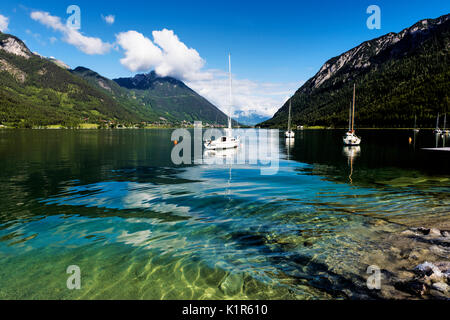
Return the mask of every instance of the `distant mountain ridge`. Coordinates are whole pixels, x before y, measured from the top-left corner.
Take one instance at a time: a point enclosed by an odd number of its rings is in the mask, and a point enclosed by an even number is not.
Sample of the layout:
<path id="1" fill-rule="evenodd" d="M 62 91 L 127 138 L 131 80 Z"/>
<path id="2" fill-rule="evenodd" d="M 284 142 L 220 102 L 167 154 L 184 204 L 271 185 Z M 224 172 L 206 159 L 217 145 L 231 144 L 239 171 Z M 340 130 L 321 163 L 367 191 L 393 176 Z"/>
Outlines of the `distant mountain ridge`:
<path id="1" fill-rule="evenodd" d="M 124 78 L 114 79 L 113 81 L 123 88 L 127 89 L 135 95 L 136 99 L 151 106 L 154 111 L 164 117 L 173 120 L 202 121 L 212 124 L 227 124 L 227 116 L 210 102 L 198 94 L 181 81 L 172 77 L 161 77 L 153 71 L 147 74 L 139 74 L 130 78 Z"/>
<path id="2" fill-rule="evenodd" d="M 307 81 L 292 97 L 293 121 L 298 125 L 345 126 L 348 120 L 348 110 L 353 84 L 357 85 L 357 108 L 356 121 L 359 126 L 374 127 L 411 127 L 416 114 L 422 126 L 433 126 L 437 112 L 449 112 L 450 72 L 450 18 L 448 14 L 435 19 L 422 20 L 398 33 L 391 33 L 373 40 L 367 41 L 337 57 L 333 58 L 326 62 L 315 76 Z M 263 123 L 264 127 L 283 127 L 287 121 L 289 100 L 271 119 Z"/>
<path id="3" fill-rule="evenodd" d="M 237 111 L 234 116 L 241 124 L 249 126 L 254 126 L 258 124 L 271 118 L 268 116 L 264 116 L 257 114 L 246 114 L 242 111 Z"/>

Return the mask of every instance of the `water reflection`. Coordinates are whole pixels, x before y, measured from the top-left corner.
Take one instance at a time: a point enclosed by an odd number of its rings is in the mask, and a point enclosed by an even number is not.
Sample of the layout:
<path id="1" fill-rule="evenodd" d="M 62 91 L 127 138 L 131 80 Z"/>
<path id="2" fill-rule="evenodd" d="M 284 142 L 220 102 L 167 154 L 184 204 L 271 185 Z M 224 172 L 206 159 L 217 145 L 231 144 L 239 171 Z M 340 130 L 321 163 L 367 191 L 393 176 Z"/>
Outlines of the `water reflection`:
<path id="1" fill-rule="evenodd" d="M 447 140 L 449 137 L 448 135 L 444 133 L 442 136 L 443 144 L 443 148 L 444 148 L 448 145 Z"/>
<path id="2" fill-rule="evenodd" d="M 443 132 L 445 133 L 435 133 L 435 148 L 444 148 L 448 146 L 449 145 L 448 141 L 450 137 L 447 133 Z"/>
<path id="3" fill-rule="evenodd" d="M 361 147 L 359 146 L 344 146 L 343 149 L 343 153 L 348 159 L 348 164 L 350 168 L 349 181 L 351 185 L 353 182 L 352 178 L 353 174 L 353 165 L 356 158 L 359 157 L 359 156 L 361 152 Z"/>
<path id="4" fill-rule="evenodd" d="M 416 146 L 417 138 L 419 132 L 416 128 L 414 131 L 413 129 L 413 149 L 416 150 Z"/>
<path id="5" fill-rule="evenodd" d="M 227 162 L 228 163 L 232 163 L 234 162 L 230 160 L 237 158 L 238 153 L 241 149 L 239 146 L 238 148 L 228 149 L 208 150 L 205 149 L 204 154 L 204 158 L 203 158 L 206 162 L 207 163 L 211 161 L 209 160 L 214 160 L 219 159 Z"/>
<path id="6" fill-rule="evenodd" d="M 286 143 L 287 153 L 287 160 L 290 160 L 291 156 L 291 149 L 293 149 L 295 145 L 295 139 L 293 138 L 286 138 L 285 145 Z"/>

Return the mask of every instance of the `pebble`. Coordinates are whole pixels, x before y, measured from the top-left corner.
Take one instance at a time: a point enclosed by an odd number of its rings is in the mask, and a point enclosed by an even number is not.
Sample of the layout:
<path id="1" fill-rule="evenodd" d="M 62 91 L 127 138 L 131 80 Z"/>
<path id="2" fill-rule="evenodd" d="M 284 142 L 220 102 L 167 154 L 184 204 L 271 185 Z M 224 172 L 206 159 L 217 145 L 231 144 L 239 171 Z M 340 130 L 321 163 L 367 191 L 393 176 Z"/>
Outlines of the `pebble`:
<path id="1" fill-rule="evenodd" d="M 449 291 L 449 287 L 446 283 L 442 282 L 435 282 L 437 283 L 433 283 L 432 288 L 441 292 L 446 293 Z"/>
<path id="2" fill-rule="evenodd" d="M 398 248 L 392 246 L 390 249 L 391 252 L 395 254 L 400 254 L 401 252 L 402 251 Z"/>
<path id="3" fill-rule="evenodd" d="M 434 245 L 430 247 L 430 251 L 435 254 L 442 254 L 444 251 L 444 249 L 436 245 Z"/>
<path id="4" fill-rule="evenodd" d="M 442 235 L 441 236 L 441 232 L 440 230 L 435 228 L 431 228 L 428 234 L 429 236 L 434 237 L 441 237 Z"/>
<path id="5" fill-rule="evenodd" d="M 434 275 L 438 277 L 442 277 L 442 274 L 440 270 L 437 266 L 432 263 L 428 262 L 424 262 L 426 263 L 423 263 L 414 268 L 414 271 L 420 275 L 425 276 L 429 276 Z"/>
<path id="6" fill-rule="evenodd" d="M 435 265 L 442 271 L 448 271 L 446 272 L 450 271 L 450 262 L 448 261 L 439 261 L 441 262 L 436 262 Z"/>
<path id="7" fill-rule="evenodd" d="M 414 236 L 417 234 L 411 230 L 406 230 L 400 233 L 403 235 L 406 236 Z"/>
<path id="8" fill-rule="evenodd" d="M 428 235 L 430 233 L 430 229 L 421 227 L 420 227 L 416 229 L 417 231 L 425 235 Z"/>

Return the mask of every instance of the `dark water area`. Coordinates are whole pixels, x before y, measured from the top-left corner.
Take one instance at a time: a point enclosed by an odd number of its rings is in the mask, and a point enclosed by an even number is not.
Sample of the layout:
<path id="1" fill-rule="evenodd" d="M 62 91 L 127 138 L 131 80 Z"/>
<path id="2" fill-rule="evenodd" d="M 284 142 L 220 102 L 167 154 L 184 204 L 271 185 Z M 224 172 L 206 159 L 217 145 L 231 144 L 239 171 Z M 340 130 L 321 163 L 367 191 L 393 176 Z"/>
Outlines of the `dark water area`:
<path id="1" fill-rule="evenodd" d="M 362 138 L 363 142 L 358 149 L 358 165 L 362 168 L 373 169 L 390 167 L 402 169 L 410 169 L 439 174 L 449 174 L 450 170 L 449 155 L 444 152 L 429 152 L 421 150 L 423 148 L 450 147 L 450 136 L 437 136 L 430 130 L 420 132 L 415 134 L 410 130 L 360 130 L 357 134 Z M 292 151 L 292 159 L 300 162 L 325 164 L 332 165 L 337 167 L 346 165 L 342 158 L 342 154 L 347 149 L 338 142 L 342 135 L 342 131 L 338 130 L 314 130 L 298 132 L 295 146 Z M 411 137 L 411 143 L 408 142 Z"/>

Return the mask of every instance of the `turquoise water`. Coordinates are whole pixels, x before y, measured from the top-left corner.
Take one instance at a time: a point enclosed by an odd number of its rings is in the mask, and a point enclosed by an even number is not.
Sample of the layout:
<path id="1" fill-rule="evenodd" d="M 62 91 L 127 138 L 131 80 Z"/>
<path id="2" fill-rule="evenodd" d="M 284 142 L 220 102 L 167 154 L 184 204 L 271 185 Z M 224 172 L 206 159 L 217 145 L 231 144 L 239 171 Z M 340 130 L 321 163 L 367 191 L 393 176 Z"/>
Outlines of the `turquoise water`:
<path id="1" fill-rule="evenodd" d="M 358 149 L 342 148 L 340 131 L 306 131 L 298 134 L 294 143 L 287 143 L 280 132 L 279 145 L 271 142 L 277 149 L 278 172 L 273 175 L 261 175 L 261 164 L 188 165 L 176 166 L 171 162 L 171 130 L 75 131 L 0 131 L 0 299 L 339 299 L 372 297 L 365 284 L 367 266 L 375 263 L 386 269 L 400 268 L 401 263 L 385 253 L 396 244 L 392 236 L 409 226 L 446 225 L 450 214 L 450 170 L 447 155 L 436 156 L 418 151 L 423 146 L 434 147 L 435 139 L 431 132 L 421 132 L 412 144 L 407 143 L 410 133 L 405 131 L 362 131 L 363 145 Z M 81 270 L 81 290 L 68 290 L 66 268 L 76 264 Z M 202 156 L 223 159 L 224 155 L 207 155 Z M 438 140 L 439 145 L 447 142 Z"/>

